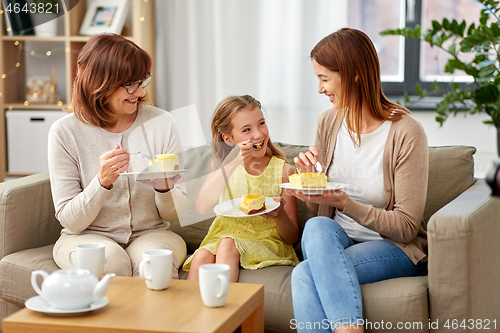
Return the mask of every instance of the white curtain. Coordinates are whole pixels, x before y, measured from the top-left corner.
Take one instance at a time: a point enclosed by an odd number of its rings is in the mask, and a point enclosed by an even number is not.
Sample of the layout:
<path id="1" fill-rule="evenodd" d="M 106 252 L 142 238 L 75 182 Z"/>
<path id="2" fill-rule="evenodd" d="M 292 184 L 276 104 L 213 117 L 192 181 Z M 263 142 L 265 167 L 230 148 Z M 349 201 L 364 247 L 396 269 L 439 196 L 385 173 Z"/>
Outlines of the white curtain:
<path id="1" fill-rule="evenodd" d="M 173 110 L 194 104 L 205 136 L 208 140 L 211 136 L 210 123 L 211 116 L 218 102 L 227 96 L 249 94 L 258 99 L 262 104 L 272 140 L 292 143 L 313 144 L 318 115 L 331 106 L 327 98 L 317 93 L 318 81 L 314 74 L 309 56 L 311 50 L 317 42 L 330 33 L 346 25 L 347 19 L 347 0 L 155 0 L 156 48 L 156 61 L 157 106 L 167 110 Z"/>

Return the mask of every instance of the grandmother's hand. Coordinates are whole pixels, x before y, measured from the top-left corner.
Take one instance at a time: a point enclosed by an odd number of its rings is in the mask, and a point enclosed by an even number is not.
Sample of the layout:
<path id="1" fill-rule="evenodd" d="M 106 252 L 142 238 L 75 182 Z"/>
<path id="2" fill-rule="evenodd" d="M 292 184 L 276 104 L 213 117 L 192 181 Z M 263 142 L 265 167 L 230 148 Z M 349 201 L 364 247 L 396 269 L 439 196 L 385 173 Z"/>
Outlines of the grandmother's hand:
<path id="1" fill-rule="evenodd" d="M 127 152 L 127 148 L 121 148 L 118 144 L 114 149 L 105 153 L 101 155 L 99 159 L 100 163 L 100 168 L 97 176 L 102 187 L 109 189 L 113 183 L 117 180 L 119 176 L 122 172 L 126 171 L 129 166 L 130 156 Z"/>
<path id="2" fill-rule="evenodd" d="M 172 189 L 177 182 L 178 182 L 182 175 L 178 174 L 171 178 L 147 179 L 139 180 L 138 181 L 154 188 L 156 191 L 161 192 L 166 192 Z"/>

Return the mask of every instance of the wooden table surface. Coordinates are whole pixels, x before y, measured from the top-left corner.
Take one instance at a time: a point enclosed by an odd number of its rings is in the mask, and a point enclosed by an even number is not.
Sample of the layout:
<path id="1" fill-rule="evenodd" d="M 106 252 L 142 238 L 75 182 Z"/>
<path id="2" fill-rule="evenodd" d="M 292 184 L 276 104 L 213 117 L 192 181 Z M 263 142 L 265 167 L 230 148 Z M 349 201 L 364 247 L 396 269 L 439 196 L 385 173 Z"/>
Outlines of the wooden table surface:
<path id="1" fill-rule="evenodd" d="M 109 304 L 103 308 L 75 316 L 53 316 L 33 311 L 25 308 L 3 320 L 3 333 L 45 332 L 49 333 L 66 332 L 84 333 L 97 332 L 121 333 L 134 332 L 213 332 L 230 333 L 242 325 L 242 332 L 264 332 L 264 285 L 256 284 L 230 283 L 228 298 L 225 306 L 218 308 L 209 308 L 203 305 L 199 290 L 198 281 L 171 280 L 169 288 L 161 291 L 155 291 L 147 289 L 145 281 L 137 277 L 113 277 L 106 295 L 109 300 Z"/>

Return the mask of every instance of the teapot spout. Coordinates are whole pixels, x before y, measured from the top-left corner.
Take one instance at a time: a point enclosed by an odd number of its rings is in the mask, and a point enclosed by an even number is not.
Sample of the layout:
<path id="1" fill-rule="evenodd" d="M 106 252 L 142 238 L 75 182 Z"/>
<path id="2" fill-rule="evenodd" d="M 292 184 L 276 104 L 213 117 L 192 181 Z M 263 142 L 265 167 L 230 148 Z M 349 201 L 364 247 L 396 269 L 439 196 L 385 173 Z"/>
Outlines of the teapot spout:
<path id="1" fill-rule="evenodd" d="M 93 301 L 94 303 L 100 301 L 104 296 L 109 286 L 110 278 L 116 276 L 116 274 L 114 273 L 111 273 L 107 274 L 98 282 L 94 288 L 93 293 Z"/>

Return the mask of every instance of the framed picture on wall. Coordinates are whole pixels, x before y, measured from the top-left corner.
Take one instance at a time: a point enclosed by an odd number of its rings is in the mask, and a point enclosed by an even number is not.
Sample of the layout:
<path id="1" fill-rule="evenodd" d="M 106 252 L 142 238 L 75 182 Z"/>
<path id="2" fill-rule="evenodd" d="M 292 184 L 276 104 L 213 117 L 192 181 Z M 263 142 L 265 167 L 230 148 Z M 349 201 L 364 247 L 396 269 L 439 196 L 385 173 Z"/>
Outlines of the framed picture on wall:
<path id="1" fill-rule="evenodd" d="M 129 6 L 130 5 L 129 0 L 92 0 L 87 3 L 87 9 L 80 31 L 80 35 L 92 35 L 105 32 L 109 32 L 119 34 L 122 32 L 128 12 Z"/>

